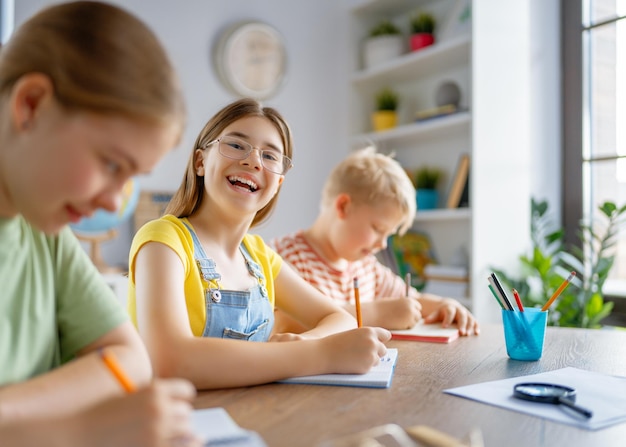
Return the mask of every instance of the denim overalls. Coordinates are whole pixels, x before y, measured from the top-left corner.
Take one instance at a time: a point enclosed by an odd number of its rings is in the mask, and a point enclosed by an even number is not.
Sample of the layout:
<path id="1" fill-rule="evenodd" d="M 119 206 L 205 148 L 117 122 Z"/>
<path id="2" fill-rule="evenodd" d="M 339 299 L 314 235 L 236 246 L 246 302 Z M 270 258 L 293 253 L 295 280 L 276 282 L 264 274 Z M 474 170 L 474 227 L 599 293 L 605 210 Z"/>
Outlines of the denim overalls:
<path id="1" fill-rule="evenodd" d="M 222 290 L 219 285 L 221 275 L 217 272 L 214 260 L 207 257 L 195 233 L 190 226 L 184 223 L 192 236 L 194 247 L 194 257 L 203 279 L 208 283 L 205 292 L 206 320 L 202 336 L 245 340 L 252 341 L 268 341 L 274 322 L 274 313 L 268 298 L 268 293 L 265 285 L 265 278 L 259 265 L 254 262 L 242 241 L 240 248 L 249 271 L 259 282 L 248 291 L 242 291 Z"/>

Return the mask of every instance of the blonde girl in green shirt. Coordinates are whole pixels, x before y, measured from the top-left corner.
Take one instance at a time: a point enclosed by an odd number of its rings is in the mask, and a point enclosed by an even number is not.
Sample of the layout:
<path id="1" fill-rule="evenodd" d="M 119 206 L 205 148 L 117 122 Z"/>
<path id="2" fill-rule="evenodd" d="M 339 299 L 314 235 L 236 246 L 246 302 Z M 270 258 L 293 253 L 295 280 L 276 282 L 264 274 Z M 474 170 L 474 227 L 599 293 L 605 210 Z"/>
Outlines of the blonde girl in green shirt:
<path id="1" fill-rule="evenodd" d="M 118 301 L 66 226 L 100 209 L 115 211 L 120 203 L 122 187 L 132 175 L 148 172 L 179 140 L 184 124 L 184 103 L 171 63 L 156 37 L 141 21 L 119 8 L 102 3 L 80 2 L 54 5 L 39 12 L 20 26 L 0 52 L 0 288 L 0 443 L 4 446 L 38 445 L 57 446 L 163 446 L 182 440 L 193 440 L 189 417 L 194 390 L 188 382 L 179 380 L 151 382 L 152 371 L 145 347 Z M 127 397 L 97 353 L 104 348 L 115 357 L 140 391 Z"/>

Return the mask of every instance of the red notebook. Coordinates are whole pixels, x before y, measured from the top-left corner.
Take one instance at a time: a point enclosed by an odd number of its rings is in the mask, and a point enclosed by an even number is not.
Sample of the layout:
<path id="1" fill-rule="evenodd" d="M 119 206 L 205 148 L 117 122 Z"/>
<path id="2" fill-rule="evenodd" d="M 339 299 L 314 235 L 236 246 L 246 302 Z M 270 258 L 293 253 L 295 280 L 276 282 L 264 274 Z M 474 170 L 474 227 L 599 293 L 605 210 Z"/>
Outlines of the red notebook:
<path id="1" fill-rule="evenodd" d="M 440 323 L 428 324 L 424 324 L 423 321 L 419 321 L 413 328 L 406 330 L 391 330 L 393 340 L 404 340 L 419 341 L 437 343 L 449 343 L 457 339 L 459 335 L 458 329 L 455 325 L 454 327 L 443 328 Z"/>

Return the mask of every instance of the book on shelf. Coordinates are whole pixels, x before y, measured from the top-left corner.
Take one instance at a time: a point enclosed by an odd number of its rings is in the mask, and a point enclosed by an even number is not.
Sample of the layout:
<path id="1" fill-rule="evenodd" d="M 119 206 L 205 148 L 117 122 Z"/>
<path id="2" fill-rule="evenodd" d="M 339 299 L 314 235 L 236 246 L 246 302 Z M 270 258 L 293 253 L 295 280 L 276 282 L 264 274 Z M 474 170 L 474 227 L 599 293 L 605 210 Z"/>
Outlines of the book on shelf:
<path id="1" fill-rule="evenodd" d="M 376 253 L 375 255 L 379 262 L 391 269 L 396 275 L 401 275 L 399 267 L 391 246 L 391 241 L 389 237 L 386 248 Z"/>
<path id="2" fill-rule="evenodd" d="M 413 328 L 406 330 L 391 330 L 392 339 L 399 340 L 418 341 L 436 343 L 450 343 L 459 337 L 458 327 L 442 327 L 440 323 L 424 324 L 423 320 L 420 320 Z"/>
<path id="3" fill-rule="evenodd" d="M 455 104 L 451 104 L 444 105 L 416 112 L 415 117 L 415 121 L 419 122 L 440 117 L 451 115 L 457 113 L 461 111 Z"/>
<path id="4" fill-rule="evenodd" d="M 434 264 L 430 264 L 424 267 L 424 279 L 425 283 L 421 293 L 429 293 L 445 297 L 457 299 L 463 299 L 467 297 L 469 279 L 467 267 L 461 266 L 455 266 Z"/>
<path id="5" fill-rule="evenodd" d="M 456 208 L 469 206 L 469 177 L 470 159 L 468 154 L 462 154 L 459 159 L 450 189 L 447 201 L 447 208 Z"/>
<path id="6" fill-rule="evenodd" d="M 420 110 L 415 113 L 415 121 L 423 121 L 442 116 L 447 116 L 457 112 L 458 110 L 456 105 L 452 104 L 447 104 L 437 107 L 433 107 L 432 109 Z"/>
<path id="7" fill-rule="evenodd" d="M 173 192 L 165 191 L 141 191 L 136 208 L 135 209 L 133 222 L 135 231 L 142 227 L 145 223 L 158 218 L 164 215 L 166 207 L 173 196 Z"/>
<path id="8" fill-rule="evenodd" d="M 379 364 L 372 367 L 366 374 L 325 374 L 296 377 L 278 381 L 279 383 L 296 384 L 329 385 L 375 388 L 390 388 L 397 360 L 398 352 L 397 348 L 388 348 L 386 354 L 380 360 Z"/>
<path id="9" fill-rule="evenodd" d="M 400 276 L 405 277 L 407 273 L 411 273 L 411 285 L 419 290 L 423 287 L 424 281 L 424 276 L 423 271 L 425 266 L 430 263 L 436 262 L 430 238 L 427 234 L 413 230 L 409 230 L 402 236 L 396 234 L 390 237 L 388 244 L 389 249 L 392 254 L 397 266 L 397 272 Z"/>

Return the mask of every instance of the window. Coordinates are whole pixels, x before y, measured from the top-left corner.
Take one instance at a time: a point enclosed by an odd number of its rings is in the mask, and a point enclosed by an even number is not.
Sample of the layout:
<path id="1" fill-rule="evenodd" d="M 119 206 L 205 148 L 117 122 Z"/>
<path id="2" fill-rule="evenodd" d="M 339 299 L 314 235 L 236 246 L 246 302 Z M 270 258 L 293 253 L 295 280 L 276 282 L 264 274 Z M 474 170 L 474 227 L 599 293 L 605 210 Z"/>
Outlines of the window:
<path id="1" fill-rule="evenodd" d="M 578 243 L 577 229 L 581 218 L 587 220 L 591 217 L 598 217 L 598 206 L 606 201 L 613 201 L 619 206 L 626 203 L 626 0 L 580 0 L 580 2 L 562 1 L 563 49 L 563 120 L 564 126 L 563 135 L 564 187 L 562 216 L 568 243 Z M 605 293 L 626 295 L 626 231 L 621 231 L 616 258 Z"/>
<path id="2" fill-rule="evenodd" d="M 14 14 L 14 0 L 0 0 L 0 42 L 5 43 L 13 30 Z"/>

